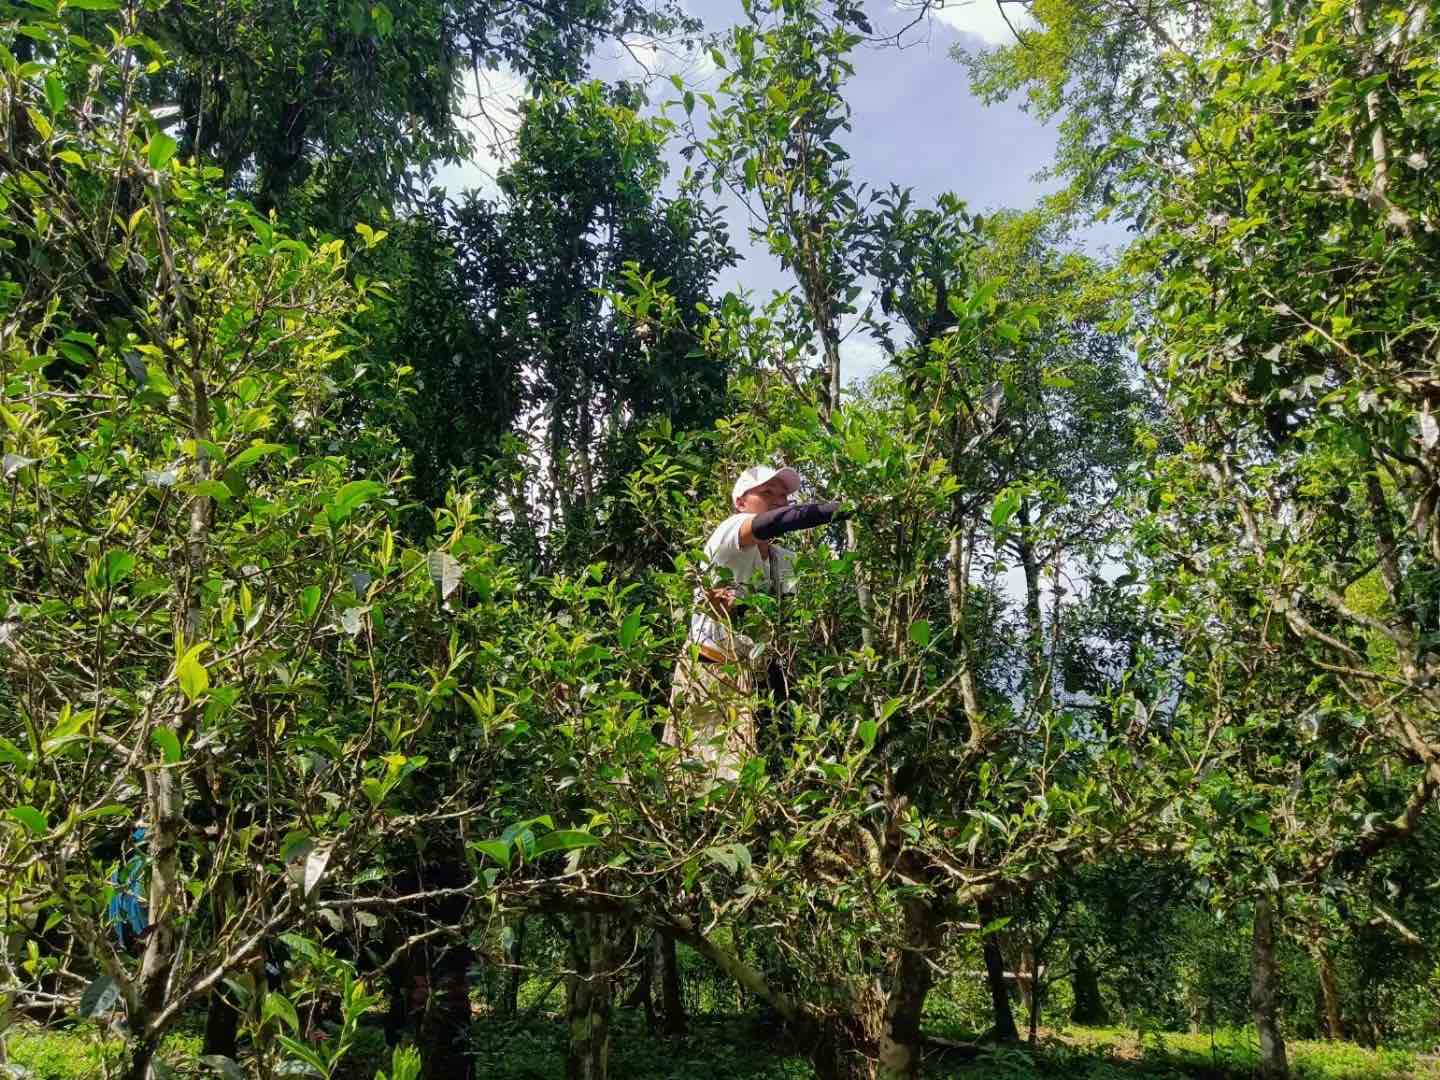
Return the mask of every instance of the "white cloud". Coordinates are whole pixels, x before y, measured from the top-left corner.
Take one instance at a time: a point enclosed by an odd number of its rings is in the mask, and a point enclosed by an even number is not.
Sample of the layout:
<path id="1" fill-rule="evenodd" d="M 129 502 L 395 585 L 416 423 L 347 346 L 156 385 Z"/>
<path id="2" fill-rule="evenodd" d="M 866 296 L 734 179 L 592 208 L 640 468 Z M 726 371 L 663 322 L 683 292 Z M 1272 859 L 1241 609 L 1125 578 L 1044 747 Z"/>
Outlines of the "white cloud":
<path id="1" fill-rule="evenodd" d="M 713 81 L 717 70 L 708 50 L 700 47 L 685 49 L 677 43 L 631 34 L 600 55 L 595 74 L 607 78 L 612 67 L 616 77 L 644 83 L 677 75 L 690 85 L 703 86 Z"/>
<path id="2" fill-rule="evenodd" d="M 940 0 L 931 10 L 935 18 L 958 32 L 978 38 L 988 47 L 1015 43 L 1015 34 L 1006 21 L 1007 17 L 1016 30 L 1023 30 L 1034 24 L 1022 4 L 1006 2 L 1003 14 L 998 0 Z"/>
<path id="3" fill-rule="evenodd" d="M 473 146 L 470 158 L 455 165 L 446 165 L 437 170 L 436 183 L 453 193 L 468 189 L 478 189 L 489 197 L 497 193 L 495 179 L 500 169 L 508 162 L 512 143 L 519 126 L 519 104 L 528 96 L 524 77 L 503 66 L 500 70 L 475 72 L 467 87 L 458 121 L 471 137 Z"/>
<path id="4" fill-rule="evenodd" d="M 842 384 L 849 386 L 857 385 L 883 369 L 888 362 L 888 358 L 883 349 L 869 336 L 856 333 L 842 341 L 840 350 Z"/>

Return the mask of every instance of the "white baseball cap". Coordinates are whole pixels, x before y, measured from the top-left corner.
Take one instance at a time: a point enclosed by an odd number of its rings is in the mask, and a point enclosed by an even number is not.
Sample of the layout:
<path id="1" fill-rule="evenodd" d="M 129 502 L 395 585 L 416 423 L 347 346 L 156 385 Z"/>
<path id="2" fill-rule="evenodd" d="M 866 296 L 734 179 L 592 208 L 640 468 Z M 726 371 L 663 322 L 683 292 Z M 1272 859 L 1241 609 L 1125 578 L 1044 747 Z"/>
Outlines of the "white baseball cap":
<path id="1" fill-rule="evenodd" d="M 747 492 L 768 482 L 778 476 L 784 484 L 787 495 L 796 492 L 801 485 L 801 478 L 797 471 L 788 467 L 777 468 L 758 464 L 743 471 L 736 480 L 732 489 L 732 504 Z"/>

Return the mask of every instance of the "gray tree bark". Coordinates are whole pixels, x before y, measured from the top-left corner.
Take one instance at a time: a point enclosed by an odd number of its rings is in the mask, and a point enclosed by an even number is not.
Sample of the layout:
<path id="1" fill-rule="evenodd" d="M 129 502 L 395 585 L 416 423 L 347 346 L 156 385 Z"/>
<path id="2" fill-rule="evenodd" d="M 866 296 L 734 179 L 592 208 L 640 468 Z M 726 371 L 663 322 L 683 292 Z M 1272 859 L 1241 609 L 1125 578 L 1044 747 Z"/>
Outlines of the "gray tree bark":
<path id="1" fill-rule="evenodd" d="M 1255 903 L 1252 930 L 1252 963 L 1250 1001 L 1260 1045 L 1260 1063 L 1257 1075 L 1264 1080 L 1288 1080 L 1289 1074 L 1285 1042 L 1278 1023 L 1276 943 L 1276 916 L 1274 899 L 1269 894 L 1262 894 Z"/>

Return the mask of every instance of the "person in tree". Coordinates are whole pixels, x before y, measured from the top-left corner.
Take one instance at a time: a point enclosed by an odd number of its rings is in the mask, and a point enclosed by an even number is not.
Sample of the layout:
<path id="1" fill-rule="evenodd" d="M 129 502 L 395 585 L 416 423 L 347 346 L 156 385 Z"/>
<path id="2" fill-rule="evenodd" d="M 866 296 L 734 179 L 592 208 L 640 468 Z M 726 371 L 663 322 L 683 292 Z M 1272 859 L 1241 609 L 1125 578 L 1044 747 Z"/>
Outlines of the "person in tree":
<path id="1" fill-rule="evenodd" d="M 744 470 L 732 486 L 733 513 L 712 532 L 704 547 L 710 570 L 718 571 L 729 580 L 698 592 L 687 645 L 675 668 L 670 701 L 671 713 L 663 738 L 709 766 L 717 779 L 735 780 L 744 759 L 758 753 L 754 691 L 759 650 L 755 642 L 734 629 L 747 593 L 758 588 L 778 597 L 794 590 L 793 554 L 773 541 L 789 533 L 819 527 L 844 518 L 840 502 L 832 501 L 791 505 L 790 500 L 802 484 L 795 469 L 759 465 Z"/>

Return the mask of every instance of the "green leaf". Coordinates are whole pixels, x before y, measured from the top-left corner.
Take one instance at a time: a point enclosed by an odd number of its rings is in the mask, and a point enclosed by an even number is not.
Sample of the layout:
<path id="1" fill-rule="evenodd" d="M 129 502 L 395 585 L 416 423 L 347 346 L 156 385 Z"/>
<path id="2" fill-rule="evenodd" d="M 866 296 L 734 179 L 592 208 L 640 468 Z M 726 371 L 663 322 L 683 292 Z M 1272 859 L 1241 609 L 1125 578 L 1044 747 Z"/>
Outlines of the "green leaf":
<path id="1" fill-rule="evenodd" d="M 264 457 L 274 454 L 285 448 L 280 444 L 261 442 L 251 445 L 238 453 L 228 464 L 227 471 L 242 472 Z"/>
<path id="2" fill-rule="evenodd" d="M 113 589 L 129 577 L 133 571 L 136 563 L 135 557 L 127 551 L 111 551 L 106 553 L 101 563 L 99 579 L 106 588 Z"/>
<path id="3" fill-rule="evenodd" d="M 537 856 L 554 851 L 567 851 L 599 845 L 601 841 L 589 833 L 582 830 L 555 830 L 540 837 L 534 846 L 533 855 Z"/>
<path id="4" fill-rule="evenodd" d="M 186 698 L 192 703 L 209 688 L 209 673 L 199 659 L 201 652 L 209 647 L 209 643 L 200 643 L 189 650 L 176 664 L 175 675 Z"/>
<path id="5" fill-rule="evenodd" d="M 100 12 L 115 11 L 120 9 L 122 0 L 67 0 L 66 6 L 73 9 Z"/>
<path id="6" fill-rule="evenodd" d="M 992 507 L 991 514 L 992 525 L 997 528 L 1003 527 L 1019 508 L 1021 504 L 1021 497 L 1019 492 L 1013 489 L 1001 492 L 997 497 Z"/>
<path id="7" fill-rule="evenodd" d="M 127 815 L 131 813 L 131 808 L 120 804 L 108 804 L 88 810 L 79 815 L 81 820 L 94 820 Z"/>
<path id="8" fill-rule="evenodd" d="M 324 1058 L 312 1047 L 290 1036 L 280 1035 L 278 1041 L 294 1059 L 298 1059 L 307 1068 L 295 1070 L 296 1061 L 293 1060 L 287 1063 L 285 1068 L 277 1071 L 292 1071 L 311 1072 L 323 1077 L 328 1075 L 330 1071 Z"/>
<path id="9" fill-rule="evenodd" d="M 26 112 L 36 132 L 40 137 L 42 141 L 49 139 L 53 133 L 53 127 L 49 119 L 41 112 L 32 108 L 27 108 Z"/>
<path id="10" fill-rule="evenodd" d="M 499 840 L 473 842 L 471 846 L 477 851 L 487 856 L 505 868 L 509 869 L 511 849 L 509 843 Z"/>
<path id="11" fill-rule="evenodd" d="M 394 24 L 393 16 L 388 7 L 382 3 L 377 3 L 371 7 L 370 12 L 371 19 L 374 23 L 377 34 L 382 39 L 390 35 Z M 376 242 L 386 234 L 382 231 L 377 236 Z"/>
<path id="12" fill-rule="evenodd" d="M 48 817 L 37 809 L 28 805 L 21 805 L 9 809 L 10 816 L 21 822 L 33 833 L 42 835 L 49 831 Z"/>
<path id="13" fill-rule="evenodd" d="M 386 490 L 385 485 L 373 480 L 361 480 L 350 482 L 342 486 L 333 497 L 328 510 L 329 519 L 335 525 L 347 519 L 357 509 Z"/>
<path id="14" fill-rule="evenodd" d="M 161 170 L 173 159 L 178 148 L 178 144 L 174 138 L 162 132 L 156 132 L 150 139 L 146 149 L 147 159 L 152 169 Z"/>
<path id="15" fill-rule="evenodd" d="M 637 608 L 629 612 L 622 622 L 619 634 L 619 642 L 622 649 L 628 649 L 633 645 L 637 638 L 641 622 L 642 615 L 641 610 Z"/>
<path id="16" fill-rule="evenodd" d="M 174 730 L 167 726 L 156 726 L 151 735 L 152 740 L 162 752 L 164 764 L 176 764 L 181 759 L 181 748 L 178 736 Z"/>
<path id="17" fill-rule="evenodd" d="M 931 628 L 928 621 L 923 619 L 912 622 L 909 628 L 909 639 L 915 644 L 923 648 L 929 645 L 931 638 Z"/>
<path id="18" fill-rule="evenodd" d="M 1243 816 L 1246 827 L 1261 835 L 1267 836 L 1271 835 L 1272 828 L 1269 816 L 1263 813 L 1245 813 Z"/>
<path id="19" fill-rule="evenodd" d="M 858 733 L 866 752 L 873 748 L 878 730 L 878 726 L 874 720 L 865 719 L 858 726 Z"/>
<path id="20" fill-rule="evenodd" d="M 217 480 L 205 480 L 188 486 L 188 491 L 195 496 L 211 498 L 223 504 L 229 502 L 233 495 L 229 487 Z"/>
<path id="21" fill-rule="evenodd" d="M 302 614 L 307 620 L 313 619 L 319 607 L 321 596 L 321 588 L 313 585 L 302 590 L 300 597 L 300 606 Z"/>
<path id="22" fill-rule="evenodd" d="M 0 764 L 4 764 L 21 770 L 28 769 L 30 762 L 29 756 L 7 738 L 0 736 Z"/>
<path id="23" fill-rule="evenodd" d="M 704 854 L 710 861 L 732 873 L 748 872 L 753 864 L 751 853 L 745 845 L 740 843 L 726 844 L 705 849 Z"/>
<path id="24" fill-rule="evenodd" d="M 364 222 L 355 224 L 355 230 L 362 238 L 367 249 L 375 246 L 386 238 L 388 232 L 384 230 L 375 230 Z"/>
<path id="25" fill-rule="evenodd" d="M 46 74 L 44 81 L 45 94 L 52 113 L 59 113 L 65 106 L 67 98 L 64 86 L 60 79 L 53 72 Z"/>
<path id="26" fill-rule="evenodd" d="M 299 1027 L 298 1016 L 294 1007 L 287 997 L 280 993 L 272 991 L 266 994 L 262 1008 L 262 1025 L 271 1019 L 278 1017 L 293 1031 L 297 1031 Z"/>

